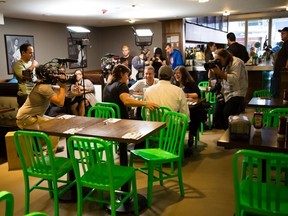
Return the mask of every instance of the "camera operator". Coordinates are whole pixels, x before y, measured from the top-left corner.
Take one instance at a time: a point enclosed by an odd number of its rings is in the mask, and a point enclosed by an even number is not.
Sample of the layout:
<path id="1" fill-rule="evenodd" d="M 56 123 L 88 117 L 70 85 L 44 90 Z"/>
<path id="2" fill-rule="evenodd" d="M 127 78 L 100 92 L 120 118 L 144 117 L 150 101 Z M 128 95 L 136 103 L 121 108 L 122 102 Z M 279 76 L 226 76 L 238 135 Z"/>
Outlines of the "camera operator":
<path id="1" fill-rule="evenodd" d="M 45 70 L 45 67 L 39 66 L 36 70 L 36 74 L 38 79 L 37 82 L 31 91 L 25 102 L 22 107 L 18 111 L 16 117 L 16 122 L 19 128 L 25 129 L 25 126 L 29 126 L 38 123 L 51 119 L 52 118 L 44 115 L 50 104 L 50 102 L 60 107 L 64 106 L 65 97 L 66 93 L 66 83 L 64 82 L 67 78 L 64 73 L 59 73 L 57 85 L 60 87 L 57 93 L 52 89 L 52 85 L 45 81 L 45 77 L 39 76 L 39 74 L 44 74 L 48 76 L 50 74 L 44 73 L 40 70 Z M 63 151 L 65 147 L 57 147 L 59 138 L 54 136 L 50 136 L 52 147 L 55 153 Z"/>
<path id="2" fill-rule="evenodd" d="M 217 78 L 220 85 L 216 85 L 217 102 L 216 106 L 215 115 L 215 128 L 221 128 L 226 130 L 228 127 L 228 117 L 231 115 L 239 115 L 244 107 L 244 98 L 245 98 L 248 86 L 248 74 L 243 61 L 237 57 L 233 57 L 229 51 L 223 49 L 218 49 L 215 56 L 216 65 L 210 67 L 208 76 L 211 78 Z"/>

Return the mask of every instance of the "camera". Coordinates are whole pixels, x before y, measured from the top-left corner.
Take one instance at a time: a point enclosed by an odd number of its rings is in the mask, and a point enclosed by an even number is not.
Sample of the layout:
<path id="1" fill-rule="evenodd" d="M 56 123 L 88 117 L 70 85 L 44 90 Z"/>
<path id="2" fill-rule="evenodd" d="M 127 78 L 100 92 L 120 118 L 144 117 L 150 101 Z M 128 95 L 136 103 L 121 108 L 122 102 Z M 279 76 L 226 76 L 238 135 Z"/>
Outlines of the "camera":
<path id="1" fill-rule="evenodd" d="M 42 65 L 36 68 L 36 75 L 38 79 L 42 83 L 48 84 L 52 84 L 54 85 L 58 82 L 60 82 L 68 84 L 72 84 L 76 83 L 76 76 L 73 74 L 66 74 L 63 68 L 60 68 L 56 65 L 54 65 L 50 63 Z"/>
<path id="2" fill-rule="evenodd" d="M 215 59 L 217 60 L 210 61 L 206 63 L 204 63 L 204 67 L 206 71 L 207 71 L 216 67 L 217 66 L 221 68 L 221 63 L 219 59 Z"/>
<path id="3" fill-rule="evenodd" d="M 68 84 L 72 84 L 76 83 L 76 76 L 73 74 L 66 74 L 62 62 L 58 59 L 54 59 L 49 62 L 43 65 L 39 65 L 36 69 L 36 73 L 35 75 L 34 75 L 32 70 L 27 69 L 22 71 L 23 80 L 31 82 L 33 78 L 36 74 L 37 81 L 39 83 L 47 84 L 51 84 L 55 85 L 58 82 L 60 82 Z"/>
<path id="4" fill-rule="evenodd" d="M 105 77 L 107 77 L 112 71 L 115 65 L 119 63 L 119 56 L 115 56 L 117 55 L 111 53 L 107 53 L 104 57 L 101 58 L 101 68 L 103 72 Z"/>

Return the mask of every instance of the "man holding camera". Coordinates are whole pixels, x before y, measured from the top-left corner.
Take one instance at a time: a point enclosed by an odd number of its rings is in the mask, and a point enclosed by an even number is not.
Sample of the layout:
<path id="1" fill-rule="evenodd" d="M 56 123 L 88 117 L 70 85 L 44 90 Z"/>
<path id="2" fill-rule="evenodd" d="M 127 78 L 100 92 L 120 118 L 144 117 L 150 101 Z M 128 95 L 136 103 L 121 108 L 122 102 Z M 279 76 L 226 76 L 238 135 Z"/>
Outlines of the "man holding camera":
<path id="1" fill-rule="evenodd" d="M 28 81 L 24 79 L 23 80 L 23 75 L 22 71 L 28 70 L 32 72 L 30 73 L 33 74 L 34 68 L 38 66 L 38 62 L 35 60 L 33 60 L 34 50 L 32 45 L 28 43 L 25 43 L 20 46 L 21 59 L 14 63 L 13 67 L 14 75 L 16 78 L 18 82 L 17 102 L 19 107 L 21 107 L 24 103 L 33 86 L 34 77 L 32 77 L 32 80 Z"/>
<path id="2" fill-rule="evenodd" d="M 215 113 L 216 122 L 214 122 L 216 128 L 227 129 L 229 124 L 228 119 L 229 115 L 239 115 L 243 106 L 248 87 L 248 74 L 243 61 L 240 59 L 234 56 L 228 51 L 223 49 L 216 50 L 215 61 L 215 67 L 211 67 L 208 74 L 209 78 L 216 78 L 219 82 L 220 85 L 217 85 L 215 90 L 217 95 L 217 103 Z"/>
<path id="3" fill-rule="evenodd" d="M 40 74 L 49 75 L 48 72 L 46 74 L 38 70 L 45 70 L 40 66 L 36 69 L 36 73 L 38 77 L 37 84 L 35 84 L 29 95 L 26 100 L 22 107 L 18 111 L 16 116 L 16 120 L 17 126 L 21 129 L 25 129 L 25 127 L 51 119 L 52 118 L 44 115 L 50 104 L 50 102 L 60 107 L 64 106 L 66 91 L 66 82 L 65 84 L 66 76 L 64 73 L 59 73 L 59 77 L 57 80 L 57 84 L 60 87 L 57 93 L 53 90 L 51 84 L 43 81 L 45 78 L 38 75 Z M 65 147 L 58 147 L 59 137 L 49 136 L 50 137 L 53 150 L 55 153 L 63 151 Z"/>

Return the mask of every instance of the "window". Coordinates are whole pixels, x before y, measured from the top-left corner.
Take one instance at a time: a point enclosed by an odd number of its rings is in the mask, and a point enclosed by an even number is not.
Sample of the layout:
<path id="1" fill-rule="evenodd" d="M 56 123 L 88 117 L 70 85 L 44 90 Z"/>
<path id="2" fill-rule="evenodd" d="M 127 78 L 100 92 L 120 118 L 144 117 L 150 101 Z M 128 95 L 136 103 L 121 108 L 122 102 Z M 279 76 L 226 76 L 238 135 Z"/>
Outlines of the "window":
<path id="1" fill-rule="evenodd" d="M 276 19 L 272 19 L 271 40 L 272 51 L 274 52 L 278 51 L 281 46 L 282 43 L 281 38 L 281 34 L 277 31 L 280 29 L 282 29 L 287 26 L 288 20 L 288 18 L 274 18 Z"/>
<path id="2" fill-rule="evenodd" d="M 232 21 L 230 22 L 229 23 L 229 32 L 233 32 L 234 33 L 236 37 L 236 41 L 241 44 L 244 45 L 245 45 L 245 21 Z"/>

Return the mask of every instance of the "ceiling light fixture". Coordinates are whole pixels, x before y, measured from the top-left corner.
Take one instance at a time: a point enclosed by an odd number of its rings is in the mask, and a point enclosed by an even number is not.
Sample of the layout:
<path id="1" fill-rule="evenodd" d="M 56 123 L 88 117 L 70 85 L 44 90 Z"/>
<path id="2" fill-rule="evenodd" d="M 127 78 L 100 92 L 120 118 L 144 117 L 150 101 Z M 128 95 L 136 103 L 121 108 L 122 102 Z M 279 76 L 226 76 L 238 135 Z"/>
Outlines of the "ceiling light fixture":
<path id="1" fill-rule="evenodd" d="M 228 11 L 224 11 L 223 14 L 223 16 L 229 16 L 230 14 L 230 12 Z"/>
<path id="2" fill-rule="evenodd" d="M 4 25 L 4 16 L 1 12 L 0 15 L 0 25 Z"/>
<path id="3" fill-rule="evenodd" d="M 288 11 L 288 6 L 286 6 L 286 11 Z"/>
<path id="4" fill-rule="evenodd" d="M 133 26 L 132 28 L 134 32 L 135 40 L 135 45 L 141 47 L 141 50 L 143 50 L 145 46 L 150 46 L 152 43 L 154 33 L 149 29 L 135 29 Z"/>
<path id="5" fill-rule="evenodd" d="M 67 28 L 69 32 L 80 33 L 90 33 L 90 30 L 86 28 L 79 26 L 67 26 Z"/>
<path id="6" fill-rule="evenodd" d="M 209 0 L 198 0 L 199 3 L 204 3 L 209 2 Z"/>
<path id="7" fill-rule="evenodd" d="M 128 22 L 131 24 L 135 23 L 135 20 L 134 19 L 130 19 Z"/>

